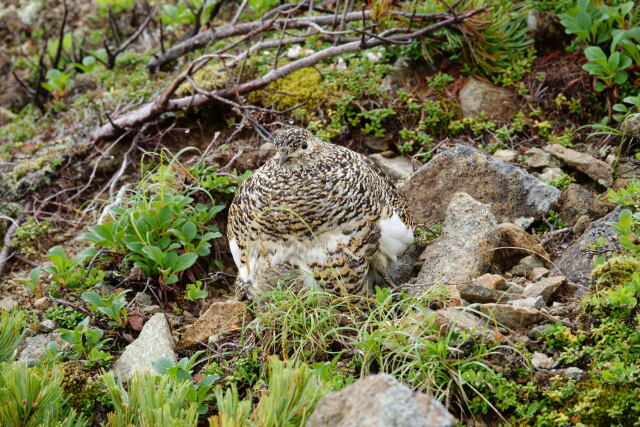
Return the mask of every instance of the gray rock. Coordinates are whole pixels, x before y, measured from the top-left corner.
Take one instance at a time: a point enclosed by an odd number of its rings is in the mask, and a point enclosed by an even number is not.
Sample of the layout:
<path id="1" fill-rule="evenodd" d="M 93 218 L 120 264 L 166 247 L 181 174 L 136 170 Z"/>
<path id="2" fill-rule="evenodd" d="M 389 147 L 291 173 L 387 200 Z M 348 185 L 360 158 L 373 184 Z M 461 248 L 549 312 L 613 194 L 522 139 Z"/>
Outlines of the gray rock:
<path id="1" fill-rule="evenodd" d="M 498 301 L 501 297 L 502 293 L 498 291 L 494 290 L 481 286 L 469 284 L 465 284 L 458 287 L 460 293 L 460 297 L 467 301 L 471 303 L 485 303 L 494 302 Z"/>
<path id="2" fill-rule="evenodd" d="M 524 155 L 525 159 L 525 163 L 528 167 L 536 169 L 551 168 L 559 168 L 563 165 L 559 160 L 550 154 L 539 148 L 533 147 L 526 151 Z"/>
<path id="3" fill-rule="evenodd" d="M 509 301 L 509 305 L 510 304 L 516 307 L 530 307 L 539 310 L 546 306 L 544 300 L 541 296 L 533 297 L 535 296 L 527 296 L 529 297 Z"/>
<path id="4" fill-rule="evenodd" d="M 483 116 L 489 119 L 502 121 L 509 119 L 513 113 L 515 105 L 516 95 L 507 89 L 497 87 L 474 78 L 469 78 L 459 92 L 459 103 L 464 118 L 473 118 Z"/>
<path id="5" fill-rule="evenodd" d="M 569 226 L 574 226 L 581 216 L 586 215 L 592 219 L 597 219 L 607 214 L 609 210 L 609 206 L 605 203 L 597 199 L 589 190 L 578 184 L 570 184 L 566 189 L 562 191 L 560 202 L 559 214 L 563 221 Z"/>
<path id="6" fill-rule="evenodd" d="M 531 297 L 537 297 L 539 296 L 543 298 L 546 305 L 550 304 L 555 293 L 566 284 L 566 278 L 562 276 L 554 276 L 543 279 L 538 282 L 528 285 L 525 289 L 524 294 Z"/>
<path id="7" fill-rule="evenodd" d="M 18 301 L 14 299 L 15 298 L 8 296 L 10 297 L 5 297 L 0 300 L 0 311 L 11 311 L 19 306 L 19 305 Z"/>
<path id="8" fill-rule="evenodd" d="M 492 157 L 499 160 L 506 162 L 513 162 L 515 161 L 517 157 L 517 153 L 511 150 L 505 149 L 501 149 L 493 153 Z"/>
<path id="9" fill-rule="evenodd" d="M 554 360 L 543 353 L 539 352 L 534 352 L 531 360 L 532 366 L 536 369 L 549 369 L 554 365 Z"/>
<path id="10" fill-rule="evenodd" d="M 469 310 L 463 308 L 450 307 L 434 311 L 434 320 L 439 329 L 441 334 L 444 334 L 451 330 L 458 332 L 460 331 L 474 335 L 493 336 L 492 325 L 490 321 L 484 318 L 478 317 Z"/>
<path id="11" fill-rule="evenodd" d="M 516 283 L 512 282 L 508 282 L 509 287 L 508 290 L 509 293 L 518 294 L 523 294 L 524 292 L 524 287 Z"/>
<path id="12" fill-rule="evenodd" d="M 158 305 L 149 305 L 144 307 L 143 307 L 141 311 L 145 314 L 148 315 L 152 315 L 161 312 L 161 307 Z"/>
<path id="13" fill-rule="evenodd" d="M 536 340 L 540 339 L 543 334 L 550 331 L 551 330 L 551 326 L 547 324 L 543 325 L 541 325 L 531 328 L 528 334 L 528 336 L 532 339 Z"/>
<path id="14" fill-rule="evenodd" d="M 549 272 L 548 268 L 542 267 L 537 267 L 532 269 L 527 277 L 528 279 L 533 281 L 536 282 L 542 279 L 547 276 L 548 276 Z"/>
<path id="15" fill-rule="evenodd" d="M 543 313 L 536 309 L 526 306 L 520 307 L 509 304 L 500 304 L 490 303 L 480 305 L 480 310 L 490 316 L 494 317 L 497 322 L 509 328 L 518 329 L 527 328 L 534 324 L 544 320 L 547 318 Z"/>
<path id="16" fill-rule="evenodd" d="M 153 304 L 153 301 L 152 296 L 147 293 L 143 292 L 137 292 L 135 296 L 135 301 L 137 301 L 140 305 L 144 306 L 148 306 Z"/>
<path id="17" fill-rule="evenodd" d="M 58 327 L 55 321 L 50 319 L 45 319 L 38 324 L 38 328 L 41 332 L 45 333 L 49 333 L 52 332 L 58 328 Z"/>
<path id="18" fill-rule="evenodd" d="M 557 144 L 552 144 L 544 147 L 544 150 L 561 160 L 567 165 L 572 167 L 582 172 L 601 185 L 608 187 L 613 184 L 613 169 L 606 162 L 599 160 L 588 154 L 576 151 Z"/>
<path id="19" fill-rule="evenodd" d="M 604 217 L 592 223 L 578 240 L 565 249 L 559 259 L 555 260 L 555 266 L 551 271 L 551 275 L 561 275 L 566 277 L 570 281 L 585 288 L 591 281 L 590 277 L 595 256 L 590 248 L 600 237 L 604 238 L 606 248 L 614 252 L 620 253 L 622 249 L 614 236 L 614 229 L 606 223 L 616 221 L 621 208 L 617 208 Z"/>
<path id="20" fill-rule="evenodd" d="M 45 297 L 41 297 L 37 299 L 33 302 L 33 304 L 34 308 L 40 311 L 44 311 L 50 307 L 51 305 L 51 301 Z"/>
<path id="21" fill-rule="evenodd" d="M 26 337 L 24 344 L 24 348 L 19 352 L 20 354 L 18 361 L 23 362 L 30 366 L 37 364 L 45 355 L 44 351 L 50 343 L 55 341 L 60 349 L 65 348 L 68 344 L 60 338 L 60 334 L 56 333 L 51 333 L 47 334 L 43 334 L 32 337 Z"/>
<path id="22" fill-rule="evenodd" d="M 576 382 L 580 380 L 584 372 L 582 369 L 575 367 L 570 367 L 563 370 L 564 372 L 564 376 L 568 379 Z"/>
<path id="23" fill-rule="evenodd" d="M 635 137 L 640 137 L 640 113 L 635 113 L 637 114 L 632 114 L 625 118 L 620 125 L 620 129 L 626 136 Z"/>
<path id="24" fill-rule="evenodd" d="M 560 190 L 546 184 L 514 165 L 488 156 L 473 147 L 457 146 L 437 155 L 408 178 L 401 190 L 407 199 L 410 212 L 417 221 L 423 223 L 443 222 L 446 209 L 454 193 L 465 192 L 475 199 L 491 206 L 491 211 L 500 222 L 511 221 L 521 217 L 543 218 L 550 209 L 554 209 L 560 197 Z"/>
<path id="25" fill-rule="evenodd" d="M 445 407 L 434 398 L 425 394 L 415 393 L 388 374 L 377 374 L 362 379 L 348 386 L 341 391 L 330 393 L 322 398 L 306 423 L 306 427 L 428 427 L 449 427 L 456 425 L 456 419 L 449 413 Z"/>
<path id="26" fill-rule="evenodd" d="M 487 272 L 491 264 L 493 249 L 498 241 L 495 231 L 496 221 L 488 206 L 475 200 L 466 193 L 455 193 L 451 199 L 442 231 L 442 236 L 426 249 L 422 257 L 424 262 L 416 283 L 422 284 L 429 283 L 456 283 L 469 281 Z"/>
<path id="27" fill-rule="evenodd" d="M 140 334 L 136 340 L 127 346 L 121 356 L 114 364 L 113 369 L 120 378 L 127 380 L 137 371 L 146 371 L 155 372 L 151 362 L 158 357 L 164 357 L 174 362 L 176 361 L 176 355 L 173 349 L 173 340 L 166 317 L 163 313 L 158 313 L 149 319 L 145 324 Z"/>
<path id="28" fill-rule="evenodd" d="M 546 182 L 550 181 L 557 178 L 561 176 L 564 172 L 563 170 L 557 167 L 549 167 L 543 169 L 542 173 L 537 175 L 537 176 L 541 181 Z"/>
<path id="29" fill-rule="evenodd" d="M 403 156 L 399 156 L 391 158 L 388 158 L 380 154 L 373 154 L 368 157 L 377 165 L 378 165 L 383 172 L 392 179 L 396 181 L 402 180 L 410 176 L 413 172 L 413 168 L 411 160 Z"/>
<path id="30" fill-rule="evenodd" d="M 515 276 L 520 276 L 527 277 L 531 276 L 533 270 L 540 267 L 544 268 L 545 265 L 543 261 L 539 256 L 535 255 L 528 255 L 520 260 L 520 262 L 510 270 L 510 273 Z"/>

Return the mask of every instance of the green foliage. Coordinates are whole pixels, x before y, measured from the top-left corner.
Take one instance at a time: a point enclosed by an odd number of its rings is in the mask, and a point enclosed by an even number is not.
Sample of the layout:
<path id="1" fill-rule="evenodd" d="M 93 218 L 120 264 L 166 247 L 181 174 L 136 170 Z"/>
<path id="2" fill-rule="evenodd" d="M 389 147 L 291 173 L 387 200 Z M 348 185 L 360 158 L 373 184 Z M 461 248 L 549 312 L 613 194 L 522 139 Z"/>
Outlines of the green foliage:
<path id="1" fill-rule="evenodd" d="M 428 308 L 429 303 L 442 299 L 438 289 L 431 288 L 423 298 L 392 294 L 389 289 L 378 289 L 375 298 L 371 300 L 351 296 L 341 297 L 310 289 L 300 291 L 276 290 L 265 296 L 264 306 L 255 314 L 259 321 L 256 331 L 269 353 L 280 353 L 283 357 L 306 361 L 324 361 L 342 357 L 346 354 L 353 355 L 348 363 L 357 368 L 360 376 L 375 372 L 387 372 L 416 390 L 431 391 L 438 399 L 450 401 L 474 412 L 487 413 L 490 409 L 505 410 L 516 405 L 519 385 L 510 382 L 501 374 L 494 371 L 486 361 L 491 355 L 500 351 L 515 351 L 510 348 L 474 339 L 468 334 L 454 332 L 453 328 L 447 333 L 441 334 Z"/>
<path id="2" fill-rule="evenodd" d="M 87 421 L 73 410 L 67 410 L 61 387 L 61 378 L 56 370 L 49 370 L 36 367 L 29 368 L 23 363 L 0 363 L 0 413 L 0 425 L 5 426 L 69 426 L 78 427 L 90 425 Z"/>
<path id="3" fill-rule="evenodd" d="M 94 312 L 98 312 L 106 316 L 113 321 L 116 326 L 122 328 L 126 326 L 127 321 L 126 296 L 128 290 L 124 290 L 115 294 L 101 295 L 93 291 L 84 292 L 81 297 L 86 302 L 90 303 L 90 310 Z"/>
<path id="4" fill-rule="evenodd" d="M 72 258 L 68 257 L 64 249 L 60 246 L 54 246 L 48 252 L 47 257 L 51 264 L 44 267 L 44 272 L 49 273 L 52 283 L 61 288 L 74 288 L 86 286 L 91 286 L 93 281 L 88 283 L 84 279 L 87 272 L 83 267 L 85 260 L 96 253 L 90 249 L 82 251 Z"/>
<path id="5" fill-rule="evenodd" d="M 73 82 L 69 74 L 66 73 L 57 69 L 51 69 L 46 73 L 47 82 L 41 84 L 48 91 L 56 98 L 61 98 L 67 95 Z"/>
<path id="6" fill-rule="evenodd" d="M 439 55 L 447 55 L 450 60 L 461 60 L 465 68 L 490 78 L 499 84 L 510 85 L 523 78 L 524 74 L 530 70 L 533 58 L 530 48 L 532 41 L 527 34 L 526 20 L 528 9 L 524 3 L 516 3 L 509 0 L 499 0 L 488 3 L 482 0 L 467 0 L 458 5 L 457 10 L 468 10 L 488 5 L 487 11 L 466 22 L 464 28 L 447 27 L 436 31 L 409 46 L 405 51 L 415 57 L 420 56 L 431 61 Z M 409 2 L 405 5 L 407 10 L 419 13 L 431 13 L 446 12 L 447 6 L 442 3 L 429 1 L 427 2 Z"/>
<path id="7" fill-rule="evenodd" d="M 622 103 L 615 104 L 612 108 L 618 113 L 613 115 L 614 119 L 620 122 L 633 113 L 640 112 L 640 96 L 630 96 L 623 98 Z M 631 104 L 631 107 L 626 105 L 624 104 Z"/>
<path id="8" fill-rule="evenodd" d="M 44 314 L 45 318 L 53 320 L 59 325 L 69 329 L 74 328 L 86 317 L 83 313 L 70 307 L 60 304 L 55 304 L 45 310 Z"/>
<path id="9" fill-rule="evenodd" d="M 187 397 L 192 385 L 185 381 L 176 381 L 167 375 L 155 376 L 147 372 L 134 374 L 129 382 L 126 391 L 121 382 L 115 380 L 114 374 L 110 371 L 103 376 L 114 411 L 107 415 L 107 425 L 112 427 L 133 425 L 171 427 L 192 427 L 197 424 L 198 414 L 198 405 L 190 402 Z"/>
<path id="10" fill-rule="evenodd" d="M 104 223 L 89 227 L 89 232 L 79 237 L 117 254 L 125 255 L 124 260 L 140 268 L 145 277 L 157 277 L 162 283 L 169 284 L 179 281 L 179 274 L 193 265 L 199 257 L 210 255 L 211 240 L 222 236 L 217 227 L 210 223 L 218 212 L 224 209 L 224 205 L 207 205 L 200 203 L 194 203 L 194 198 L 182 193 L 183 184 L 177 181 L 172 165 L 161 164 L 154 172 L 148 173 L 141 187 L 126 203 L 111 210 L 109 217 Z"/>
<path id="11" fill-rule="evenodd" d="M 415 235 L 414 244 L 421 246 L 424 246 L 435 239 L 441 236 L 442 232 L 442 224 L 436 223 L 426 226 L 417 226 L 414 232 Z"/>
<path id="12" fill-rule="evenodd" d="M 589 62 L 583 66 L 583 69 L 593 75 L 597 76 L 601 81 L 596 82 L 595 87 L 596 91 L 602 91 L 617 85 L 621 85 L 627 81 L 628 77 L 628 73 L 624 70 L 630 66 L 632 62 L 630 58 L 616 51 L 607 56 L 601 48 L 597 46 L 589 46 L 584 51 L 585 55 Z"/>
<path id="13" fill-rule="evenodd" d="M 42 291 L 40 285 L 40 279 L 41 267 L 36 267 L 31 270 L 27 278 L 18 278 L 17 280 L 24 285 L 25 289 L 32 293 L 37 297 L 42 297 Z"/>
<path id="14" fill-rule="evenodd" d="M 640 212 L 634 212 L 628 209 L 622 209 L 618 215 L 618 221 L 609 223 L 618 235 L 618 239 L 622 247 L 633 255 L 638 257 L 640 254 Z"/>
<path id="15" fill-rule="evenodd" d="M 52 226 L 51 221 L 42 221 L 38 222 L 32 217 L 30 217 L 20 225 L 14 233 L 11 243 L 11 247 L 15 248 L 19 253 L 27 255 L 35 254 L 38 248 L 38 240 L 42 238 L 45 234 L 51 230 Z"/>
<path id="16" fill-rule="evenodd" d="M 566 13 L 559 15 L 566 32 L 575 35 L 581 42 L 601 44 L 610 41 L 615 27 L 623 27 L 625 22 L 633 13 L 634 2 L 628 2 L 615 6 L 611 6 L 601 3 L 598 7 L 597 3 L 591 0 L 578 0 L 574 8 L 569 9 Z"/>
<path id="17" fill-rule="evenodd" d="M 217 174 L 214 167 L 205 165 L 203 162 L 199 162 L 189 169 L 189 173 L 197 180 L 199 186 L 210 192 L 212 194 L 217 193 L 230 194 L 234 194 L 243 182 L 252 175 L 252 171 L 249 170 L 239 175 L 235 171 L 230 174 Z"/>
<path id="18" fill-rule="evenodd" d="M 89 318 L 87 317 L 72 330 L 66 329 L 60 329 L 59 331 L 63 340 L 70 344 L 69 357 L 84 359 L 91 366 L 106 366 L 108 362 L 114 357 L 105 350 L 110 339 L 102 339 L 104 332 L 98 328 L 89 326 Z"/>
<path id="19" fill-rule="evenodd" d="M 562 173 L 556 177 L 550 180 L 546 181 L 546 183 L 559 189 L 562 190 L 566 189 L 570 184 L 575 182 L 575 179 L 569 175 L 563 172 L 564 173 Z"/>
<path id="20" fill-rule="evenodd" d="M 251 395 L 241 401 L 234 385 L 224 393 L 219 388 L 216 392 L 216 397 L 219 413 L 209 419 L 209 426 L 214 427 L 228 427 L 248 425 L 269 426 L 291 426 L 304 425 L 319 400 L 329 389 L 312 369 L 301 363 L 292 361 L 282 362 L 272 355 L 268 362 L 269 370 L 268 393 L 262 397 L 252 413 Z"/>
<path id="21" fill-rule="evenodd" d="M 221 384 L 227 386 L 233 386 L 242 391 L 254 388 L 263 385 L 261 380 L 264 375 L 264 368 L 262 364 L 262 349 L 259 347 L 252 347 L 237 351 L 229 352 L 228 356 L 217 361 L 210 361 L 203 371 L 205 374 L 219 376 Z"/>
<path id="22" fill-rule="evenodd" d="M 219 375 L 208 375 L 201 378 L 195 383 L 192 372 L 198 357 L 204 352 L 198 351 L 190 358 L 183 358 L 176 363 L 168 359 L 163 357 L 155 359 L 152 363 L 154 368 L 158 373 L 166 375 L 176 382 L 185 382 L 191 385 L 186 395 L 188 403 L 197 405 L 199 414 L 205 414 L 209 408 L 205 402 L 211 399 L 213 395 L 210 391 L 214 383 L 219 379 Z"/>
<path id="23" fill-rule="evenodd" d="M 205 298 L 208 296 L 208 290 L 202 289 L 202 285 L 203 285 L 202 281 L 196 281 L 196 283 L 191 283 L 186 286 L 185 298 L 192 301 Z"/>
<path id="24" fill-rule="evenodd" d="M 543 229 L 549 231 L 551 228 L 556 229 L 561 229 L 567 226 L 561 218 L 559 213 L 553 210 L 550 210 L 547 215 L 545 219 L 546 220 Z"/>
<path id="25" fill-rule="evenodd" d="M 26 312 L 14 310 L 15 311 L 4 311 L 0 312 L 0 363 L 5 362 L 13 358 L 16 350 L 24 338 L 26 325 Z"/>

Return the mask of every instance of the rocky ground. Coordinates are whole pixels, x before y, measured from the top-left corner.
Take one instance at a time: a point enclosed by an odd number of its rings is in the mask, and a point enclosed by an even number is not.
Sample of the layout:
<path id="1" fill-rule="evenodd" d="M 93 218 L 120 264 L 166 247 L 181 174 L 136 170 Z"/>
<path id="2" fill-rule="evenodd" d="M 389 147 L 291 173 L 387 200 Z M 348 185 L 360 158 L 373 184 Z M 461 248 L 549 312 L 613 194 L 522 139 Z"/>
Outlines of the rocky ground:
<path id="1" fill-rule="evenodd" d="M 64 393 L 49 416 L 96 425 L 143 425 L 157 415 L 132 393 L 147 386 L 181 398 L 156 403 L 171 413 L 170 425 L 359 425 L 363 426 L 544 425 L 633 425 L 638 416 L 638 279 L 638 141 L 640 117 L 632 107 L 611 128 L 603 125 L 638 88 L 637 66 L 630 66 L 626 83 L 596 92 L 597 78 L 582 68 L 584 47 L 559 19 L 570 5 L 493 6 L 483 18 L 423 39 L 332 57 L 298 70 L 233 101 L 207 104 L 201 89 L 218 90 L 225 84 L 219 64 L 183 76 L 191 61 L 224 46 L 237 55 L 246 40 L 238 32 L 227 46 L 221 40 L 157 66 L 177 46 L 230 24 L 252 22 L 276 4 L 222 2 L 216 18 L 205 22 L 182 2 L 165 2 L 152 13 L 140 2 L 97 2 L 93 7 L 52 2 L 50 18 L 43 15 L 41 3 L 20 0 L 0 12 L 0 93 L 0 232 L 6 237 L 0 257 L 0 312 L 20 320 L 13 340 L 0 334 L 0 342 L 17 348 L 0 361 L 0 400 L 7 397 L 9 371 L 23 361 L 32 370 L 19 374 L 48 379 Z M 232 285 L 235 272 L 224 235 L 227 207 L 242 180 L 274 154 L 267 135 L 288 122 L 307 127 L 321 137 L 367 155 L 398 186 L 418 223 L 416 240 L 405 256 L 405 280 L 393 289 L 378 290 L 369 299 L 292 290 L 283 283 L 260 304 L 235 300 Z M 92 49 L 133 39 L 114 64 L 90 65 L 69 41 L 60 52 L 73 85 L 46 77 L 57 89 L 41 93 L 28 83 L 39 82 L 39 61 L 54 64 L 59 27 Z M 242 83 L 270 73 L 275 56 L 288 66 L 338 42 L 303 37 L 292 47 L 274 43 L 286 33 L 262 29 L 267 46 L 233 78 Z M 517 28 L 490 47 L 474 38 L 473 52 L 492 52 L 504 62 L 473 62 L 464 47 L 425 53 L 459 30 L 492 37 L 484 22 L 502 23 L 507 15 Z M 138 120 L 149 107 L 169 108 L 157 100 L 166 93 L 199 102 Z M 105 370 L 126 382 L 132 409 L 125 410 Z M 521 42 L 518 52 L 499 55 L 501 44 Z M 46 407 L 25 426 L 45 423 Z M 483 6 L 484 2 L 463 2 L 462 12 Z M 0 409 L 0 425 L 18 419 Z M 623 20 L 629 28 L 638 22 L 631 11 Z M 162 379 L 145 381 L 139 372 L 150 372 Z M 383 28 L 382 12 L 370 24 Z M 338 3 L 324 2 L 329 9 L 341 10 Z M 163 221 L 162 206 L 173 209 Z M 159 17 L 145 24 L 145 13 Z"/>

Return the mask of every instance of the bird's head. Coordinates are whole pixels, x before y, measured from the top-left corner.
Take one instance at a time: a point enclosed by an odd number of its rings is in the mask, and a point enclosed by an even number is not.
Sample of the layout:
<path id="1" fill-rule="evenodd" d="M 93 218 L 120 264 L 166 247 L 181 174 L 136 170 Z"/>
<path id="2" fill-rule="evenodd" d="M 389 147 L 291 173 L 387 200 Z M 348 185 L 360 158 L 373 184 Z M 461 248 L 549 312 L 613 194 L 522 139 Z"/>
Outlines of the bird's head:
<path id="1" fill-rule="evenodd" d="M 295 127 L 289 127 L 279 132 L 275 137 L 273 142 L 278 152 L 278 161 L 280 166 L 291 164 L 302 163 L 312 158 L 314 151 L 318 149 L 319 141 L 307 130 Z"/>

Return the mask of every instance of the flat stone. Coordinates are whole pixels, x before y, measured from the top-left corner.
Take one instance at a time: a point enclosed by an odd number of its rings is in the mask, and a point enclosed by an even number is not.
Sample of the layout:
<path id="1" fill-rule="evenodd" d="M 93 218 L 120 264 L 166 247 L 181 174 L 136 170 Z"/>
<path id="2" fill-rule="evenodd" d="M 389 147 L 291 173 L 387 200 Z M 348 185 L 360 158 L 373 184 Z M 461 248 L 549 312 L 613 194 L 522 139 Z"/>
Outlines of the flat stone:
<path id="1" fill-rule="evenodd" d="M 457 146 L 435 156 L 408 178 L 400 189 L 406 198 L 410 212 L 419 223 L 443 222 L 451 197 L 457 192 L 465 192 L 478 201 L 491 206 L 491 211 L 500 222 L 513 221 L 522 217 L 540 219 L 546 215 L 549 210 L 555 208 L 560 197 L 560 190 L 544 183 L 517 166 L 488 156 L 474 148 L 466 146 Z"/>
<path id="2" fill-rule="evenodd" d="M 474 284 L 490 289 L 495 290 L 504 290 L 508 289 L 506 281 L 502 276 L 494 274 L 487 273 L 479 277 L 474 280 Z"/>
<path id="3" fill-rule="evenodd" d="M 237 301 L 222 301 L 212 303 L 206 311 L 192 325 L 187 328 L 178 345 L 178 349 L 183 349 L 191 347 L 201 342 L 208 342 L 209 337 L 225 332 L 239 330 L 242 326 L 250 318 L 246 309 L 246 303 Z"/>
<path id="4" fill-rule="evenodd" d="M 415 393 L 388 374 L 376 374 L 359 380 L 340 391 L 327 394 L 318 403 L 305 425 L 307 427 L 323 427 L 327 426 L 338 427 L 451 427 L 456 425 L 457 420 L 448 412 L 446 408 L 433 397 L 420 393 Z"/>
<path id="5" fill-rule="evenodd" d="M 566 284 L 566 278 L 563 276 L 554 276 L 543 279 L 538 282 L 528 285 L 525 289 L 525 295 L 534 297 L 541 296 L 547 305 L 551 303 L 553 295 L 562 287 Z"/>
<path id="6" fill-rule="evenodd" d="M 402 180 L 409 177 L 414 172 L 412 162 L 409 158 L 403 156 L 399 156 L 391 158 L 388 158 L 380 154 L 371 154 L 369 157 L 383 172 L 393 180 L 396 181 Z"/>
<path id="7" fill-rule="evenodd" d="M 501 149 L 493 153 L 492 157 L 499 160 L 506 162 L 513 162 L 515 161 L 517 157 L 517 153 L 511 150 L 505 149 Z"/>
<path id="8" fill-rule="evenodd" d="M 491 120 L 506 121 L 512 116 L 515 106 L 516 95 L 507 89 L 497 87 L 491 84 L 470 77 L 459 92 L 459 103 L 464 118 L 474 118 L 483 116 Z"/>
<path id="9" fill-rule="evenodd" d="M 543 260 L 537 255 L 533 254 L 534 255 L 529 255 L 521 259 L 518 264 L 511 269 L 510 273 L 515 276 L 522 276 L 528 278 L 532 276 L 533 270 L 540 268 L 545 268 Z"/>
<path id="10" fill-rule="evenodd" d="M 5 297 L 0 300 L 0 311 L 11 311 L 17 308 L 19 305 L 18 301 L 12 297 Z"/>
<path id="11" fill-rule="evenodd" d="M 44 333 L 50 333 L 57 329 L 59 327 L 58 326 L 54 320 L 49 319 L 45 319 L 39 323 L 38 326 L 38 330 Z"/>
<path id="12" fill-rule="evenodd" d="M 542 173 L 536 175 L 541 181 L 546 182 L 553 180 L 561 176 L 564 172 L 561 168 L 555 167 L 548 167 L 543 169 Z"/>
<path id="13" fill-rule="evenodd" d="M 497 236 L 494 232 L 496 221 L 488 206 L 477 201 L 465 193 L 456 193 L 451 199 L 440 237 L 426 249 L 422 257 L 424 262 L 417 279 L 417 284 L 456 283 L 466 282 L 486 273 L 491 264 L 493 249 L 497 242 Z"/>
<path id="14" fill-rule="evenodd" d="M 545 277 L 549 274 L 549 270 L 547 268 L 543 267 L 534 267 L 530 272 L 528 276 L 527 276 L 529 280 L 531 280 L 535 282 Z"/>
<path id="15" fill-rule="evenodd" d="M 166 316 L 162 313 L 157 313 L 148 320 L 145 324 L 137 339 L 127 346 L 113 367 L 114 372 L 123 380 L 127 380 L 131 378 L 135 372 L 144 371 L 152 372 L 158 374 L 155 370 L 152 365 L 153 360 L 162 357 L 166 358 L 175 363 L 177 359 L 173 347 L 173 339 Z"/>
<path id="16" fill-rule="evenodd" d="M 40 297 L 33 302 L 33 305 L 35 309 L 40 311 L 44 311 L 50 307 L 51 305 L 51 301 L 45 297 Z"/>
<path id="17" fill-rule="evenodd" d="M 461 331 L 469 334 L 493 337 L 495 336 L 491 322 L 487 319 L 481 318 L 469 311 L 462 308 L 449 307 L 435 311 L 434 316 L 434 320 L 442 335 L 446 334 L 448 331 L 452 330 L 457 332 Z"/>
<path id="18" fill-rule="evenodd" d="M 613 171 L 610 165 L 603 161 L 599 160 L 588 154 L 576 151 L 557 144 L 551 144 L 542 148 L 547 152 L 558 158 L 566 164 L 582 172 L 601 185 L 608 187 L 613 184 Z"/>
<path id="19" fill-rule="evenodd" d="M 510 304 L 517 307 L 530 307 L 539 310 L 546 306 L 544 300 L 541 296 L 534 297 L 533 295 L 528 297 L 509 301 L 509 305 Z"/>
<path id="20" fill-rule="evenodd" d="M 531 359 L 532 365 L 535 369 L 549 369 L 554 365 L 554 360 L 550 357 L 540 352 L 534 352 Z"/>
<path id="21" fill-rule="evenodd" d="M 527 328 L 534 324 L 544 320 L 547 318 L 543 313 L 538 310 L 531 307 L 519 307 L 509 304 L 502 304 L 490 303 L 480 305 L 479 307 L 482 312 L 494 317 L 497 322 L 511 329 L 520 329 Z"/>
<path id="22" fill-rule="evenodd" d="M 63 349 L 69 345 L 61 338 L 59 333 L 50 333 L 48 334 L 42 334 L 31 337 L 27 337 L 22 345 L 24 347 L 19 352 L 20 355 L 17 361 L 26 363 L 28 366 L 32 366 L 41 361 L 41 359 L 45 357 L 45 351 L 50 342 L 56 342 L 59 348 Z"/>
<path id="23" fill-rule="evenodd" d="M 494 290 L 481 286 L 469 284 L 459 285 L 458 288 L 461 298 L 471 303 L 484 303 L 495 302 L 501 299 L 502 293 L 498 291 Z"/>
<path id="24" fill-rule="evenodd" d="M 549 167 L 558 168 L 562 166 L 562 163 L 556 158 L 550 154 L 539 148 L 533 147 L 526 151 L 524 155 L 525 160 L 524 161 L 527 166 L 531 168 L 537 169 L 541 169 Z"/>

